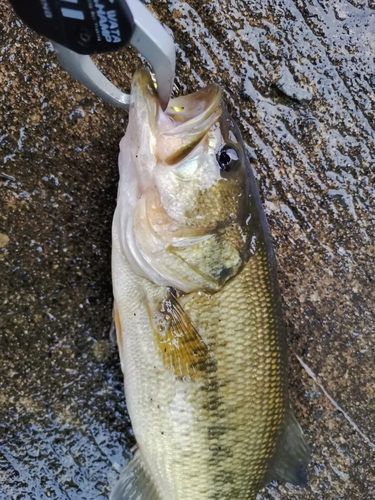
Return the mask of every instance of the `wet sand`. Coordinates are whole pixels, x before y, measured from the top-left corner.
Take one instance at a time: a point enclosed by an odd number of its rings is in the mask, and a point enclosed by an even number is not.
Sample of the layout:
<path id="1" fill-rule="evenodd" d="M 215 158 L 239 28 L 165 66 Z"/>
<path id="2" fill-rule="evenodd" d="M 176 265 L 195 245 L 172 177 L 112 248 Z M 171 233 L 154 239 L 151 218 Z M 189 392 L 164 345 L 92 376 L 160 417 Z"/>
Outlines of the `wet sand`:
<path id="1" fill-rule="evenodd" d="M 257 178 L 274 240 L 290 350 L 290 392 L 301 424 L 313 448 L 307 489 L 273 483 L 259 494 L 259 500 L 367 500 L 375 497 L 375 312 L 375 188 L 375 10 L 362 0 L 317 1 L 181 2 L 169 0 L 164 3 L 154 2 L 148 5 L 174 33 L 178 53 L 177 60 L 176 94 L 190 92 L 214 80 L 223 86 L 227 102 L 243 133 Z M 25 28 L 2 2 L 0 6 L 0 323 L 0 499 L 106 499 L 134 443 L 125 404 L 121 371 L 115 345 L 108 339 L 111 320 L 110 233 L 116 195 L 118 143 L 127 125 L 127 113 L 106 105 L 60 69 L 50 43 Z M 107 76 L 122 89 L 128 91 L 132 74 L 142 64 L 133 50 L 127 49 L 118 54 L 101 56 L 96 59 Z"/>

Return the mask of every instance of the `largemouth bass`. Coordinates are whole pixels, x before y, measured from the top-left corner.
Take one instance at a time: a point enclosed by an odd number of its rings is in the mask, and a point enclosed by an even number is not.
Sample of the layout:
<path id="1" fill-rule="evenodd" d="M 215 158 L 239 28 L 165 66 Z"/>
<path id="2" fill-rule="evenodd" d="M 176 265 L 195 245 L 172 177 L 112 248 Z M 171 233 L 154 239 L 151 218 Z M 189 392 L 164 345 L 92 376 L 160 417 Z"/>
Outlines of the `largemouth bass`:
<path id="1" fill-rule="evenodd" d="M 141 70 L 134 75 L 128 128 L 120 146 L 119 166 L 120 172 L 117 206 L 114 217 L 112 266 L 117 338 L 125 384 L 126 401 L 138 447 L 136 454 L 126 466 L 111 496 L 111 500 L 253 500 L 262 486 L 274 479 L 282 479 L 297 484 L 302 483 L 309 450 L 290 406 L 287 385 L 286 341 L 274 260 L 269 231 L 256 185 L 238 128 L 225 108 L 220 87 L 213 84 L 191 95 L 172 99 L 166 111 L 162 113 L 149 71 Z"/>

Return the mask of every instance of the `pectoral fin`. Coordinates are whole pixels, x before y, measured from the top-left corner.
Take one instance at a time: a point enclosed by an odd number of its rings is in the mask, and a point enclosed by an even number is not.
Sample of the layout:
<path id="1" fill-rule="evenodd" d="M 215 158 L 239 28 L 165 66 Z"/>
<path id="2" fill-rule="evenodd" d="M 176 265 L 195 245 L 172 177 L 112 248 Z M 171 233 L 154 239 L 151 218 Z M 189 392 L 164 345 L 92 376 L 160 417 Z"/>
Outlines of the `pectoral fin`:
<path id="1" fill-rule="evenodd" d="M 274 466 L 271 470 L 264 485 L 275 479 L 285 481 L 298 486 L 306 486 L 307 480 L 307 476 L 306 467 L 310 458 L 310 450 L 307 444 L 301 428 L 294 414 L 293 410 L 289 407 L 287 421 L 287 425 L 279 445 L 277 454 L 274 461 Z"/>
<path id="2" fill-rule="evenodd" d="M 161 500 L 153 482 L 148 476 L 144 469 L 141 458 L 138 451 L 124 468 L 117 483 L 111 493 L 109 500 Z"/>
<path id="3" fill-rule="evenodd" d="M 155 339 L 164 363 L 169 368 L 171 368 L 177 377 L 188 377 L 193 380 L 197 377 L 201 376 L 205 373 L 207 368 L 213 362 L 207 346 L 194 326 L 190 318 L 174 294 L 172 289 L 168 289 L 168 294 L 158 306 L 147 304 L 151 323 L 154 333 Z"/>

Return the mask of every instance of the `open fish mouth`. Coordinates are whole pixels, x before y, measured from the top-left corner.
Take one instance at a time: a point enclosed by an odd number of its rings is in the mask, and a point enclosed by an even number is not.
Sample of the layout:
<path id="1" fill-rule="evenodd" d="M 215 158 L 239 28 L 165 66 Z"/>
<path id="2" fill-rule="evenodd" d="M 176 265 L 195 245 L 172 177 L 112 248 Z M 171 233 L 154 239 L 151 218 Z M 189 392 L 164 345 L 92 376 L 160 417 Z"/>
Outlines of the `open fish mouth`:
<path id="1" fill-rule="evenodd" d="M 148 108 L 150 123 L 155 125 L 159 121 L 163 121 L 163 118 L 169 119 L 169 124 L 170 128 L 175 128 L 174 133 L 181 133 L 188 129 L 192 129 L 196 127 L 201 129 L 204 122 L 211 117 L 220 106 L 222 97 L 222 91 L 219 85 L 211 84 L 189 95 L 170 99 L 166 110 L 163 112 L 160 106 L 155 85 L 150 72 L 143 68 L 136 72 L 133 78 L 132 87 L 132 105 L 139 104 L 140 101 L 144 101 Z"/>
<path id="2" fill-rule="evenodd" d="M 148 125 L 152 139 L 154 156 L 159 164 L 176 165 L 196 148 L 212 127 L 219 122 L 223 111 L 222 98 L 222 90 L 218 85 L 212 84 L 189 95 L 170 99 L 165 112 L 161 109 L 157 93 L 150 72 L 145 69 L 140 69 L 134 76 L 132 84 L 131 105 L 137 108 L 137 112 L 143 123 Z"/>

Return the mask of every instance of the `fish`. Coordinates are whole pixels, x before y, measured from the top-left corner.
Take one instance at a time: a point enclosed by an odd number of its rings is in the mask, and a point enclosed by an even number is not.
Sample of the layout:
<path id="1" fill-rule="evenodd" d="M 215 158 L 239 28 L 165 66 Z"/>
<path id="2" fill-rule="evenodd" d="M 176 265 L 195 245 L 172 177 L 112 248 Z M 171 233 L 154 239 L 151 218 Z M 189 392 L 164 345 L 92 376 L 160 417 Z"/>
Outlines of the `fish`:
<path id="1" fill-rule="evenodd" d="M 302 485 L 306 483 L 306 469 L 310 451 L 290 403 L 288 392 L 286 335 L 276 272 L 276 263 L 269 229 L 254 176 L 239 129 L 226 108 L 221 87 L 213 83 L 192 94 L 171 99 L 166 110 L 162 111 L 150 72 L 142 68 L 133 76 L 128 126 L 120 145 L 118 194 L 112 229 L 112 271 L 116 336 L 124 379 L 126 402 L 138 449 L 125 466 L 110 496 L 110 500 L 254 500 L 259 490 L 274 479 Z"/>

